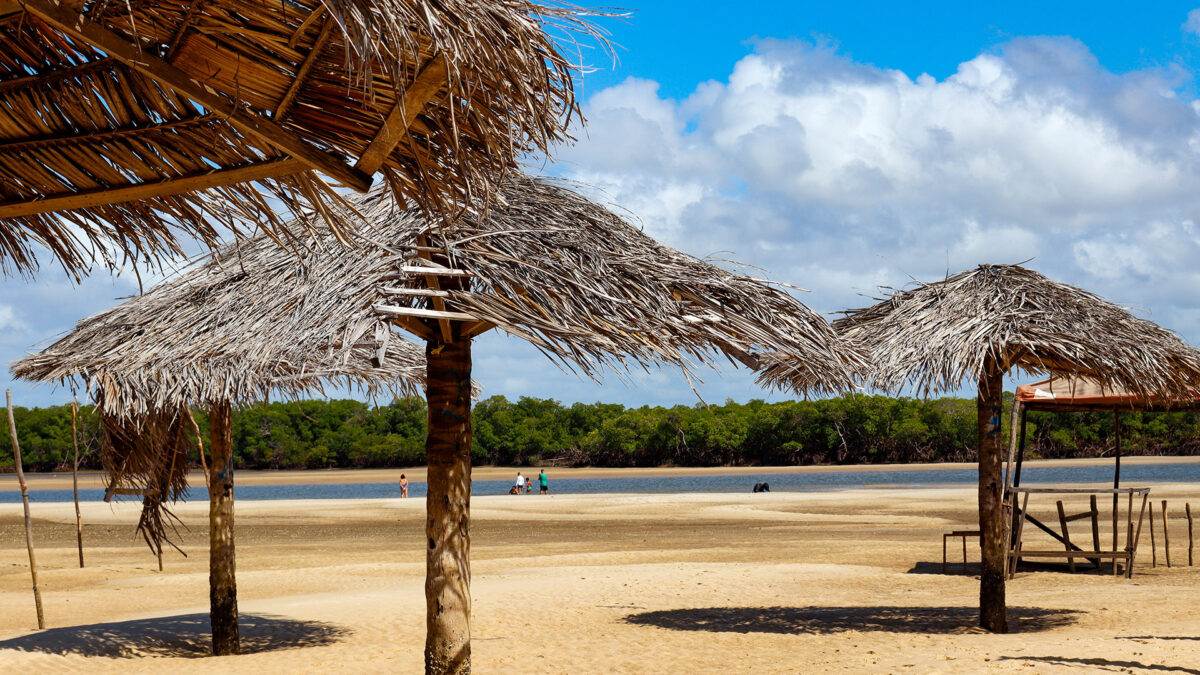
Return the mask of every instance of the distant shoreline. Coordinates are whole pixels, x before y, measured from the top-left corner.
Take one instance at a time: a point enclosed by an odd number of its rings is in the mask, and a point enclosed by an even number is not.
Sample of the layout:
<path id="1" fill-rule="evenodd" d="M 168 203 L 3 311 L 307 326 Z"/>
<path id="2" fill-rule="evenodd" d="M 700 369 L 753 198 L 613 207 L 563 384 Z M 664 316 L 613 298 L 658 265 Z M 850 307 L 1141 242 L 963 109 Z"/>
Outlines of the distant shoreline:
<path id="1" fill-rule="evenodd" d="M 515 477 L 517 472 L 535 475 L 544 468 L 551 479 L 722 475 L 822 472 L 853 472 L 864 473 L 900 470 L 945 470 L 974 468 L 976 463 L 919 463 L 897 464 L 779 466 L 615 468 L 593 467 L 571 468 L 551 467 L 504 467 L 485 466 L 473 468 L 473 478 L 480 480 L 501 480 Z M 236 473 L 236 483 L 244 485 L 276 485 L 390 483 L 398 481 L 401 474 L 405 474 L 411 482 L 425 481 L 426 467 L 403 468 L 286 470 L 245 470 Z M 71 489 L 71 473 L 53 473 L 25 474 L 31 490 Z M 1122 458 L 1122 464 L 1177 464 L 1200 463 L 1200 456 L 1139 456 Z M 1032 467 L 1111 465 L 1112 458 L 1028 460 L 1025 465 Z M 95 472 L 80 474 L 80 489 L 103 489 L 102 474 Z M 0 478 L 0 491 L 19 491 L 15 474 L 2 474 Z M 205 484 L 203 477 L 197 470 L 189 476 L 189 483 L 194 486 Z"/>

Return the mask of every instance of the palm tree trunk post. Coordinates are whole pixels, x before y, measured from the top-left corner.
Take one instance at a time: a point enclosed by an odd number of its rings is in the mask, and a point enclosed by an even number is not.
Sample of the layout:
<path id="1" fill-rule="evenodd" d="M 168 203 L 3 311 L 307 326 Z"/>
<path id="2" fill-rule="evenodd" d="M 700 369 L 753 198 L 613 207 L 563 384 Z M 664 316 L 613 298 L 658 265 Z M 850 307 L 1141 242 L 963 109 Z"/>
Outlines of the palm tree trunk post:
<path id="1" fill-rule="evenodd" d="M 232 454 L 231 405 L 226 402 L 212 405 L 210 416 L 210 444 L 213 460 L 210 466 L 209 486 L 210 506 L 210 616 L 213 640 L 212 649 L 214 655 L 240 654 L 240 643 L 235 572 L 233 467 Z"/>
<path id="2" fill-rule="evenodd" d="M 1002 502 L 1002 458 L 1001 423 L 1003 372 L 995 357 L 990 354 L 986 358 L 979 384 L 977 404 L 979 469 L 978 484 L 979 517 L 982 552 L 980 588 L 980 621 L 983 628 L 996 633 L 1007 633 L 1005 596 L 1004 557 L 1005 550 Z"/>
<path id="3" fill-rule="evenodd" d="M 425 660 L 427 675 L 464 674 L 471 672 L 470 623 L 469 507 L 471 488 L 471 362 L 470 339 L 459 338 L 451 342 L 427 342 L 427 371 L 428 430 L 426 445 L 428 467 L 427 486 L 427 575 L 426 579 L 427 629 Z"/>

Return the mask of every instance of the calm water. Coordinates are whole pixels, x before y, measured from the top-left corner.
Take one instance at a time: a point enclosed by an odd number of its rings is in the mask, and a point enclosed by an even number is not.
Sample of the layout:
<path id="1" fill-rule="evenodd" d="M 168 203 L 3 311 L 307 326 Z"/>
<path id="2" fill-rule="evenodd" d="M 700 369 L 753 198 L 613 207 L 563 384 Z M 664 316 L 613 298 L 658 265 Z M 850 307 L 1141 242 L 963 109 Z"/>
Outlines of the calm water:
<path id="1" fill-rule="evenodd" d="M 756 482 L 769 482 L 772 491 L 822 491 L 861 487 L 917 487 L 974 485 L 978 479 L 975 468 L 938 469 L 934 468 L 881 469 L 860 471 L 815 471 L 788 473 L 709 474 L 700 476 L 621 477 L 611 478 L 556 478 L 549 472 L 551 493 L 569 494 L 636 493 L 716 493 L 749 492 Z M 384 498 L 398 497 L 397 485 L 389 483 L 347 483 L 335 484 L 238 486 L 235 493 L 238 500 Z M 1111 485 L 1113 471 L 1111 464 L 1082 466 L 1023 467 L 1022 483 L 1026 485 L 1072 483 Z M 1194 461 L 1166 464 L 1126 464 L 1122 466 L 1122 484 L 1127 486 L 1160 484 L 1170 482 L 1200 482 L 1200 458 Z M 513 481 L 507 480 L 474 481 L 472 488 L 474 495 L 506 494 Z M 71 490 L 34 490 L 30 491 L 32 502 L 64 502 L 73 500 Z M 81 501 L 103 501 L 103 490 L 91 489 L 80 491 Z M 0 503 L 21 501 L 19 490 L 0 490 Z M 425 497 L 425 483 L 411 481 L 410 497 Z M 3 476 L 0 481 L 15 481 L 15 477 Z"/>

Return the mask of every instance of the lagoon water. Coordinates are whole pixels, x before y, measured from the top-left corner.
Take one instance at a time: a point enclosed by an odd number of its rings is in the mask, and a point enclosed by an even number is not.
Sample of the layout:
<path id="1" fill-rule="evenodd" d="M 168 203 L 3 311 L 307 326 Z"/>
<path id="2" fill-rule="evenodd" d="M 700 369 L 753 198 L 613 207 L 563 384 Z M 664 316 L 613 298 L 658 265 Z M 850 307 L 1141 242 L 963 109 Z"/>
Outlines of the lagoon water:
<path id="1" fill-rule="evenodd" d="M 549 471 L 551 493 L 577 494 L 660 493 L 726 493 L 749 492 L 756 482 L 768 482 L 772 491 L 822 491 L 852 488 L 952 487 L 974 485 L 978 479 L 975 468 L 891 468 L 882 466 L 850 471 L 840 470 L 764 473 L 743 473 L 665 476 L 645 476 L 555 479 L 553 470 Z M 398 487 L 391 483 L 338 483 L 332 484 L 243 485 L 236 488 L 237 500 L 388 498 L 398 497 Z M 1078 484 L 1111 485 L 1113 470 L 1111 463 L 1081 465 L 1025 466 L 1022 472 L 1022 484 Z M 1126 463 L 1122 468 L 1122 486 L 1151 486 L 1171 482 L 1200 482 L 1200 457 L 1193 461 L 1149 464 Z M 506 494 L 513 482 L 506 480 L 476 480 L 471 487 L 474 495 Z M 48 490 L 32 489 L 30 495 L 33 502 L 65 502 L 73 500 L 71 490 Z M 96 489 L 80 490 L 81 501 L 103 501 L 103 491 Z M 19 490 L 0 490 L 0 503 L 20 502 Z M 425 483 L 411 481 L 410 498 L 425 497 Z M 192 499 L 202 494 L 193 488 Z"/>

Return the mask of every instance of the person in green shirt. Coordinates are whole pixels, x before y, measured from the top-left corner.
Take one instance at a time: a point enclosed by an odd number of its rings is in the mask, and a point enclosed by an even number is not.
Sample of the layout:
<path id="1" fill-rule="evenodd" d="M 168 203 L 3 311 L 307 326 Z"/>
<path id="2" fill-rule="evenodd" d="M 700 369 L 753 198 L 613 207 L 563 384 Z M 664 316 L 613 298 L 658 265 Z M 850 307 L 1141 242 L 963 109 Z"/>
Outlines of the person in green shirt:
<path id="1" fill-rule="evenodd" d="M 544 469 L 540 471 L 538 478 L 540 486 L 540 494 L 548 494 L 548 480 L 546 475 Z"/>

